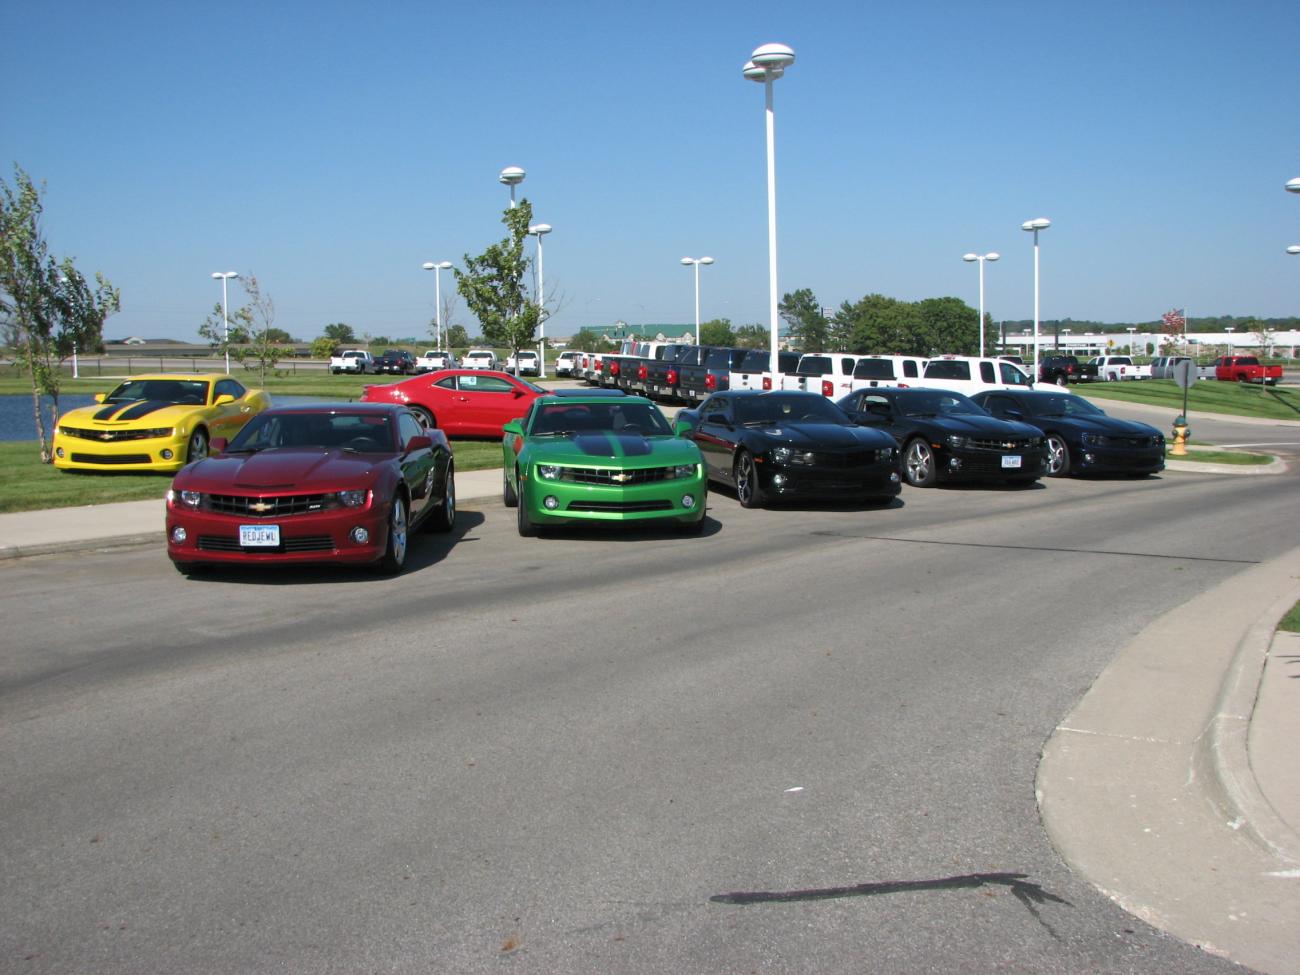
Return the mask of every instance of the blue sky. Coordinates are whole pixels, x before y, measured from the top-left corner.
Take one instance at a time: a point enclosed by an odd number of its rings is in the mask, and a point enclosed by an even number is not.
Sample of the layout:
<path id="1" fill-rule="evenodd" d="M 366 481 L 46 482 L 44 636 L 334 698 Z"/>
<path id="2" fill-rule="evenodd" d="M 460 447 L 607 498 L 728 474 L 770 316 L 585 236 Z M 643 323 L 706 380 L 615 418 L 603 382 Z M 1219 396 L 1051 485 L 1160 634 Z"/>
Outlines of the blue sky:
<path id="1" fill-rule="evenodd" d="M 558 300 L 548 335 L 606 322 L 685 322 L 693 319 L 693 279 L 681 256 L 714 256 L 701 275 L 703 316 L 767 324 L 767 267 L 763 89 L 740 75 L 753 48 L 771 40 L 793 46 L 798 59 L 775 88 L 781 292 L 807 286 L 828 306 L 876 292 L 907 300 L 951 294 L 977 304 L 978 274 L 962 253 L 1000 251 L 1003 260 L 986 268 L 986 307 L 995 320 L 1032 316 L 1032 241 L 1020 222 L 1043 215 L 1054 223 L 1041 237 L 1042 318 L 1149 320 L 1178 305 L 1194 315 L 1300 314 L 1300 260 L 1284 250 L 1300 240 L 1300 198 L 1282 189 L 1300 170 L 1300 114 L 1296 109 L 1297 26 L 1290 2 L 744 3 L 239 3 L 220 5 L 131 3 L 8 4 L 0 22 L 10 40 L 1 67 L 0 161 L 10 182 L 15 161 L 46 186 L 46 234 L 55 253 L 73 255 L 84 272 L 103 271 L 122 289 L 123 311 L 109 320 L 105 335 L 190 338 L 221 292 L 213 270 L 253 271 L 277 304 L 277 325 L 306 340 L 337 320 L 374 335 L 426 335 L 435 285 L 422 261 L 460 260 L 500 238 L 508 192 L 495 178 L 505 165 L 528 170 L 521 192 L 554 231 L 545 241 L 546 290 Z"/>

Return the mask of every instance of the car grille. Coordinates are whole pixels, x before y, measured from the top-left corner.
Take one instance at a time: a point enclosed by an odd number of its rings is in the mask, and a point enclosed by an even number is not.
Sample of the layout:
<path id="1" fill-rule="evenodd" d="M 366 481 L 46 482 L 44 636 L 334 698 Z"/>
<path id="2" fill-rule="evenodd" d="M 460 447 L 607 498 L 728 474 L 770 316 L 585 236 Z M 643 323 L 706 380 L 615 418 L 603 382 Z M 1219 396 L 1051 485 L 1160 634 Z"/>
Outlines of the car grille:
<path id="1" fill-rule="evenodd" d="M 566 510 L 584 512 L 634 513 L 667 510 L 671 510 L 672 506 L 671 502 L 667 500 L 658 500 L 654 501 L 630 502 L 595 502 L 587 501 L 570 503 Z"/>
<path id="2" fill-rule="evenodd" d="M 62 435 L 70 437 L 91 440 L 106 443 L 153 439 L 170 434 L 170 429 L 103 430 L 87 429 L 60 426 L 59 430 Z"/>
<path id="3" fill-rule="evenodd" d="M 675 468 L 669 467 L 625 470 L 621 469 L 587 468 L 574 468 L 566 467 L 561 469 L 560 480 L 583 484 L 628 486 L 651 483 L 673 479 Z"/>
<path id="4" fill-rule="evenodd" d="M 1100 435 L 1096 439 L 1096 445 L 1101 446 L 1128 448 L 1148 448 L 1163 445 L 1163 435 L 1131 436 Z"/>
<path id="5" fill-rule="evenodd" d="M 198 548 L 204 551 L 227 552 L 244 552 L 252 554 L 266 553 L 277 554 L 313 552 L 330 552 L 334 550 L 334 543 L 332 537 L 327 535 L 284 538 L 280 546 L 276 547 L 255 546 L 246 548 L 241 546 L 237 537 L 201 535 L 198 539 Z"/>
<path id="6" fill-rule="evenodd" d="M 152 458 L 147 454 L 102 455 L 74 452 L 70 455 L 72 462 L 79 463 L 105 465 L 121 465 L 144 464 L 152 463 Z"/>
<path id="7" fill-rule="evenodd" d="M 887 459 L 892 461 L 893 455 L 892 448 L 883 451 L 879 450 L 855 451 L 840 453 L 816 452 L 812 453 L 813 463 L 817 466 L 839 469 L 845 469 L 872 466 L 883 462 Z"/>
<path id="8" fill-rule="evenodd" d="M 969 443 L 971 449 L 988 450 L 1003 452 L 1022 452 L 1034 449 L 1031 445 L 1029 440 L 1024 438 L 1007 440 L 985 439 L 971 437 Z"/>
<path id="9" fill-rule="evenodd" d="M 313 494 L 264 497 L 212 494 L 204 494 L 202 506 L 207 511 L 250 518 L 276 518 L 313 513 L 337 507 L 338 501 L 334 494 Z"/>

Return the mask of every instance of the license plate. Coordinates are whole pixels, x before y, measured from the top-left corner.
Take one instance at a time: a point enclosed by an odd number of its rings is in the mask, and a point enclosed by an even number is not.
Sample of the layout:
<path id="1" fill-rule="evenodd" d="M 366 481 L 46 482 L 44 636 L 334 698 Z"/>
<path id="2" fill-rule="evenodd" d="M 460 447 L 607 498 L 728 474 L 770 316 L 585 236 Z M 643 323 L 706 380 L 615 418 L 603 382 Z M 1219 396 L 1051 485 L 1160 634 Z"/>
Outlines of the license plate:
<path id="1" fill-rule="evenodd" d="M 1002 467 L 1005 469 L 1009 468 L 1016 469 L 1021 468 L 1022 464 L 1022 460 L 1020 455 L 1007 455 L 1002 457 Z"/>
<path id="2" fill-rule="evenodd" d="M 240 525 L 240 547 L 278 547 L 280 543 L 280 529 L 278 525 Z"/>

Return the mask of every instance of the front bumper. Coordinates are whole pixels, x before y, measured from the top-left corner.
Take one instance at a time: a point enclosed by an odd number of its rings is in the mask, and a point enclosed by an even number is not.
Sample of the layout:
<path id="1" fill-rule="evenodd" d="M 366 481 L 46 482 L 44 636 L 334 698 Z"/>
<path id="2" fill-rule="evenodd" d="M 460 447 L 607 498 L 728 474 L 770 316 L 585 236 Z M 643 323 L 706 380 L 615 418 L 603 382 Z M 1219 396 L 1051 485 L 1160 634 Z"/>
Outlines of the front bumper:
<path id="1" fill-rule="evenodd" d="M 707 499 L 707 482 L 702 469 L 694 476 L 638 485 L 594 485 L 532 478 L 526 484 L 525 497 L 530 518 L 538 524 L 549 525 L 588 521 L 605 522 L 639 522 L 666 519 L 692 523 L 703 518 Z M 684 501 L 689 496 L 691 503 Z"/>
<path id="2" fill-rule="evenodd" d="M 1105 446 L 1084 445 L 1072 459 L 1074 470 L 1079 473 L 1156 473 L 1165 469 L 1165 448 L 1163 444 L 1155 448 L 1127 449 Z"/>
<path id="3" fill-rule="evenodd" d="M 385 554 L 388 540 L 388 504 L 372 504 L 359 508 L 339 508 L 308 514 L 262 519 L 188 509 L 169 501 L 166 516 L 168 556 L 177 563 L 196 563 L 258 565 L 333 562 L 344 564 L 367 564 L 375 562 Z M 279 525 L 281 544 L 274 548 L 240 548 L 240 525 Z M 349 535 L 358 526 L 366 531 L 369 540 L 357 544 Z M 186 539 L 178 542 L 174 537 L 176 528 L 184 529 Z"/>
<path id="4" fill-rule="evenodd" d="M 90 438 L 65 435 L 57 429 L 53 441 L 53 467 L 66 470 L 120 471 L 127 472 L 176 472 L 187 463 L 187 437 L 175 436 L 105 442 Z"/>
<path id="5" fill-rule="evenodd" d="M 1045 476 L 1047 468 L 1047 455 L 1045 447 L 1025 449 L 1015 452 L 1005 452 L 985 449 L 955 448 L 946 446 L 934 451 L 939 479 L 958 481 L 1033 481 Z M 1019 457 L 1019 466 L 1005 466 L 1007 457 Z"/>
<path id="6" fill-rule="evenodd" d="M 763 491 L 771 496 L 832 500 L 848 497 L 881 498 L 897 496 L 901 491 L 901 478 L 897 464 L 881 464 L 868 467 L 815 467 L 792 464 L 777 464 L 766 458 L 756 468 Z"/>

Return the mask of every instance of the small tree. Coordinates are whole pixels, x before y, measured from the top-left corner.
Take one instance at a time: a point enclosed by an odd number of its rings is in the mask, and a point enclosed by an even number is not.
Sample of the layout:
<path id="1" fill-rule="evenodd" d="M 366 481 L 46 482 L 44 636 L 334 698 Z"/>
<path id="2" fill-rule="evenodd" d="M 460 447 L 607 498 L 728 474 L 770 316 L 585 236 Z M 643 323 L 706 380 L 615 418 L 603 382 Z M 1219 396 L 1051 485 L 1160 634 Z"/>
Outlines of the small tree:
<path id="1" fill-rule="evenodd" d="M 700 329 L 699 344 L 718 346 L 735 346 L 735 336 L 729 319 L 719 318 L 702 323 Z"/>
<path id="2" fill-rule="evenodd" d="M 758 324 L 743 325 L 736 329 L 734 335 L 735 344 L 739 347 L 759 349 L 770 348 L 770 329 Z"/>
<path id="3" fill-rule="evenodd" d="M 824 352 L 829 346 L 831 336 L 829 324 L 812 290 L 805 288 L 785 295 L 779 307 L 780 317 L 788 323 L 791 342 L 806 352 Z"/>
<path id="4" fill-rule="evenodd" d="M 323 336 L 312 341 L 310 351 L 312 358 L 319 359 L 326 359 L 332 356 L 336 350 L 337 346 L 334 340 L 326 336 Z"/>
<path id="5" fill-rule="evenodd" d="M 467 348 L 470 344 L 469 336 L 464 326 L 457 324 L 447 327 L 446 333 L 446 344 L 448 349 L 455 348 Z"/>
<path id="6" fill-rule="evenodd" d="M 507 236 L 478 256 L 464 255 L 465 270 L 454 269 L 458 291 L 480 323 L 487 342 L 495 346 L 505 347 L 517 355 L 519 349 L 532 344 L 542 311 L 539 305 L 529 299 L 525 284 L 526 274 L 531 262 L 523 256 L 523 245 L 532 217 L 531 203 L 525 198 L 517 205 L 506 210 L 502 219 L 507 228 Z"/>
<path id="7" fill-rule="evenodd" d="M 243 285 L 248 301 L 237 314 L 250 334 L 247 346 L 237 353 L 238 360 L 248 369 L 257 369 L 260 374 L 260 381 L 265 384 L 267 371 L 274 368 L 282 351 L 278 346 L 279 336 L 288 337 L 286 333 L 273 327 L 276 312 L 274 302 L 268 294 L 264 294 L 255 275 L 250 273 L 243 278 Z"/>
<path id="8" fill-rule="evenodd" d="M 570 339 L 569 348 L 586 352 L 600 351 L 608 346 L 604 338 L 599 332 L 589 328 L 583 328 Z"/>
<path id="9" fill-rule="evenodd" d="M 120 293 L 99 273 L 93 288 L 76 268 L 71 257 L 58 261 L 50 255 L 39 224 L 42 212 L 41 193 L 23 170 L 15 165 L 15 187 L 0 182 L 0 325 L 18 363 L 30 376 L 34 411 L 42 463 L 50 463 L 52 456 L 41 407 L 40 396 L 50 396 L 50 427 L 58 421 L 61 380 L 58 364 L 76 349 L 100 348 L 104 320 L 120 307 Z"/>
<path id="10" fill-rule="evenodd" d="M 337 347 L 357 344 L 357 339 L 351 326 L 344 323 L 336 323 L 325 326 L 322 336 L 332 339 Z"/>

